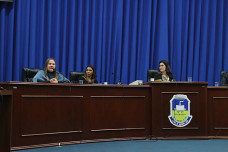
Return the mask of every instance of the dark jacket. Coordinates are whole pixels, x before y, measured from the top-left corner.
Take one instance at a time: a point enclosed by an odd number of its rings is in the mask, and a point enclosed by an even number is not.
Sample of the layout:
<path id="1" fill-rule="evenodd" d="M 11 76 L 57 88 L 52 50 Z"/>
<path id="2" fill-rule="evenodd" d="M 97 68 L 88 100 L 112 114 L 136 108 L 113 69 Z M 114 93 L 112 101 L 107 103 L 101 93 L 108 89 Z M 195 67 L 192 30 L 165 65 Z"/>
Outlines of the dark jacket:
<path id="1" fill-rule="evenodd" d="M 154 76 L 155 81 L 163 81 L 162 78 L 162 74 L 160 72 Z M 175 81 L 172 73 L 168 73 L 170 74 L 167 74 L 169 78 L 169 81 Z"/>
<path id="2" fill-rule="evenodd" d="M 84 77 L 82 76 L 78 78 L 80 79 L 78 80 L 83 80 L 83 84 L 97 84 L 98 82 L 95 78 L 94 82 L 90 82 L 86 81 Z"/>

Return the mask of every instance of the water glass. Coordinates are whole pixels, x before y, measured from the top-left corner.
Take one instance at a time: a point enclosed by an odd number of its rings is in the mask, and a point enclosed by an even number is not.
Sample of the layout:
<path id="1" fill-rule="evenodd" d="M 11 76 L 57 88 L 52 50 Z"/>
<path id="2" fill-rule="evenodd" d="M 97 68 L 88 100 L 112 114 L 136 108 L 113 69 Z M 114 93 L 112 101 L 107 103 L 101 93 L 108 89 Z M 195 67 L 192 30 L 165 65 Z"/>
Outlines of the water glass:
<path id="1" fill-rule="evenodd" d="M 215 81 L 214 86 L 218 87 L 219 85 L 217 81 L 216 83 Z"/>
<path id="2" fill-rule="evenodd" d="M 83 84 L 83 80 L 79 80 L 79 84 Z"/>
<path id="3" fill-rule="evenodd" d="M 192 77 L 188 77 L 188 82 L 192 82 Z"/>

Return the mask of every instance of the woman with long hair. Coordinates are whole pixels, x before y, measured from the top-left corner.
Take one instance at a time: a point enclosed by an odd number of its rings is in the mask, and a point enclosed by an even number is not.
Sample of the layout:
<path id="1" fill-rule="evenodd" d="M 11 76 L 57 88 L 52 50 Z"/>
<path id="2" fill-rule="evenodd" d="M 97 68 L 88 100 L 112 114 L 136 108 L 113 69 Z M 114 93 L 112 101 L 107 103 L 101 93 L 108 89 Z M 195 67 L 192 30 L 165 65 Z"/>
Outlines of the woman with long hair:
<path id="1" fill-rule="evenodd" d="M 70 83 L 70 81 L 60 73 L 56 71 L 56 61 L 52 58 L 48 58 L 45 63 L 45 66 L 43 70 L 41 70 L 34 76 L 33 81 L 34 82 L 42 82 L 59 83 Z"/>
<path id="2" fill-rule="evenodd" d="M 159 73 L 155 75 L 155 81 L 174 81 L 174 77 L 171 71 L 171 69 L 169 63 L 165 60 L 163 60 L 159 62 Z"/>
<path id="3" fill-rule="evenodd" d="M 86 67 L 85 74 L 79 78 L 79 82 L 81 79 L 83 82 L 83 84 L 89 84 L 98 83 L 97 79 L 96 78 L 96 73 L 95 69 L 93 65 L 89 65 Z"/>

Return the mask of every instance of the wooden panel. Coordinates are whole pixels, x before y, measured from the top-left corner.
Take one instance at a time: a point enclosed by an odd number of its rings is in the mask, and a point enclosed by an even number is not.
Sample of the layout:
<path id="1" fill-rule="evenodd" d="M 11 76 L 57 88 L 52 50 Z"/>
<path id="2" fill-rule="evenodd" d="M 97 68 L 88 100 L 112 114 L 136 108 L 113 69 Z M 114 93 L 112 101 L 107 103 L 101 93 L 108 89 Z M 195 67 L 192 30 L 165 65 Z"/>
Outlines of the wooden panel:
<path id="1" fill-rule="evenodd" d="M 150 86 L 146 85 L 139 86 L 117 85 L 88 85 L 66 84 L 54 84 L 9 82 L 11 83 L 2 83 L 3 86 L 8 89 L 13 90 L 13 122 L 12 126 L 13 130 L 12 135 L 12 150 L 31 148 L 56 145 L 60 143 L 68 144 L 92 141 L 117 140 L 117 139 L 121 140 L 127 138 L 144 138 L 150 134 L 151 130 L 150 125 L 151 127 L 151 103 L 151 93 Z"/>
<path id="2" fill-rule="evenodd" d="M 12 91 L 2 90 L 0 90 L 0 151 L 3 152 L 10 152 L 11 140 L 11 122 L 12 104 Z"/>
<path id="3" fill-rule="evenodd" d="M 95 131 L 114 130 L 121 130 L 123 127 L 123 123 L 124 119 L 123 116 L 124 112 L 123 101 L 121 101 L 121 98 L 117 97 L 107 97 L 103 96 L 103 97 L 100 96 L 99 98 L 93 96 L 91 100 L 91 104 L 90 108 L 91 114 L 90 112 L 91 122 L 91 131 Z"/>
<path id="4" fill-rule="evenodd" d="M 206 136 L 207 130 L 206 123 L 206 105 L 207 107 L 206 100 L 206 83 L 188 83 L 174 82 L 169 83 L 151 83 L 152 89 L 152 136 L 160 138 L 178 138 L 194 136 L 194 137 L 198 136 Z M 170 114 L 170 101 L 175 94 L 182 94 L 187 95 L 188 99 L 191 101 L 190 106 L 190 113 L 193 117 L 191 121 L 187 126 L 183 127 L 177 127 L 171 124 L 168 118 Z"/>
<path id="5" fill-rule="evenodd" d="M 15 150 L 19 149 L 22 147 L 27 147 L 31 148 L 44 145 L 52 145 L 52 143 L 56 143 L 70 141 L 80 141 L 82 129 L 82 118 L 83 95 L 72 95 L 70 86 L 61 85 L 45 84 L 46 85 L 36 83 L 20 84 L 21 83 L 15 84 L 14 83 L 9 85 L 12 89 L 14 94 L 13 99 L 13 115 L 12 130 L 13 128 L 12 137 L 12 149 Z"/>
<path id="6" fill-rule="evenodd" d="M 145 130 L 148 123 L 148 120 L 150 120 L 148 116 L 149 115 L 151 111 L 148 108 L 148 107 L 150 104 L 148 100 L 146 100 L 146 96 L 132 97 L 129 96 L 124 98 L 124 115 L 123 115 L 125 119 L 124 121 L 126 129 L 130 129 L 135 130 L 133 129 L 140 130 Z"/>
<path id="7" fill-rule="evenodd" d="M 214 123 L 213 128 L 214 129 L 228 129 L 228 109 L 227 111 L 228 107 L 228 97 L 215 97 L 213 98 L 212 107 L 212 119 Z"/>
<path id="8" fill-rule="evenodd" d="M 70 133 L 76 133 L 82 131 L 81 121 L 82 117 L 82 112 L 80 107 L 82 106 L 82 96 L 62 96 L 38 95 L 40 96 L 32 95 L 22 95 L 22 103 L 21 132 L 21 136 L 25 137 L 30 136 L 39 136 L 59 134 Z"/>
<path id="9" fill-rule="evenodd" d="M 199 92 L 161 92 L 161 110 L 162 108 L 161 117 L 161 122 L 162 128 L 163 130 L 176 129 L 181 129 L 183 128 L 178 128 L 170 123 L 168 117 L 170 114 L 170 100 L 172 99 L 173 95 L 180 94 L 188 95 L 187 96 L 190 101 L 191 101 L 190 106 L 190 115 L 194 116 L 193 117 L 189 125 L 186 126 L 185 129 L 198 129 L 200 128 L 199 124 L 200 125 L 199 121 L 200 115 L 200 102 L 197 101 L 197 98 L 199 98 Z M 191 108 L 192 107 L 194 108 Z"/>
<path id="10" fill-rule="evenodd" d="M 96 92 L 93 91 L 92 95 L 88 101 L 90 101 L 88 106 L 90 107 L 90 115 L 88 116 L 91 123 L 92 124 L 88 124 L 88 134 L 83 134 L 85 139 L 108 139 L 112 138 L 114 139 L 119 138 L 140 137 L 144 138 L 150 134 L 151 117 L 150 112 L 151 114 L 150 104 L 151 106 L 150 99 L 150 94 L 151 92 L 149 88 L 144 86 L 140 87 L 139 86 L 133 87 L 127 87 L 123 85 L 119 87 L 111 87 L 101 88 L 103 87 L 96 88 Z"/>
<path id="11" fill-rule="evenodd" d="M 228 136 L 228 121 L 226 121 L 228 116 L 228 87 L 207 87 L 207 83 L 197 82 L 187 83 L 189 82 L 154 83 L 150 83 L 151 86 L 147 85 L 138 86 L 120 85 L 86 85 L 64 84 L 21 83 L 0 83 L 5 88 L 13 91 L 13 103 L 12 138 L 11 142 L 14 149 L 48 146 L 61 142 L 66 144 L 90 141 L 95 141 L 137 138 L 144 138 L 151 135 L 161 138 L 197 138 L 202 137 L 206 138 L 211 137 L 224 137 Z M 168 117 L 170 113 L 170 99 L 177 94 L 186 94 L 191 102 L 190 107 L 190 113 L 193 117 L 190 124 L 185 127 L 181 128 L 173 126 L 169 121 Z"/>
<path id="12" fill-rule="evenodd" d="M 209 104 L 208 109 L 208 120 L 209 132 L 209 136 L 211 136 L 214 138 L 219 137 L 223 138 L 228 136 L 228 109 L 228 87 L 208 87 L 208 100 Z"/>
<path id="13" fill-rule="evenodd" d="M 91 131 L 104 131 L 111 130 L 109 131 L 120 130 L 142 129 L 144 129 L 146 120 L 145 121 L 146 111 L 146 104 L 145 97 L 143 96 L 92 96 L 91 105 Z"/>

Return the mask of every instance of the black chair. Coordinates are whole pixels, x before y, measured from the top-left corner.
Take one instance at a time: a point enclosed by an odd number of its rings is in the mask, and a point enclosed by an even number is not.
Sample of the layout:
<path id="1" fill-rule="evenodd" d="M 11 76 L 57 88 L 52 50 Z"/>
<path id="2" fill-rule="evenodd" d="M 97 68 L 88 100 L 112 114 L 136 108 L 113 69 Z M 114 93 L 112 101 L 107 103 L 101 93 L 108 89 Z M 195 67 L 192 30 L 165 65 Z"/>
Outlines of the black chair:
<path id="1" fill-rule="evenodd" d="M 79 72 L 73 71 L 71 72 L 70 73 L 70 82 L 75 83 L 79 83 L 79 78 L 85 74 L 84 72 Z"/>
<path id="2" fill-rule="evenodd" d="M 155 75 L 158 74 L 158 70 L 154 70 L 150 69 L 147 71 L 147 81 L 149 82 L 152 77 L 153 79 Z"/>
<path id="3" fill-rule="evenodd" d="M 221 71 L 220 78 L 220 86 L 228 86 L 228 71 Z"/>
<path id="4" fill-rule="evenodd" d="M 35 76 L 38 71 L 42 70 L 43 69 L 31 68 L 23 68 L 22 73 L 22 81 L 25 82 L 32 82 L 33 77 Z"/>

